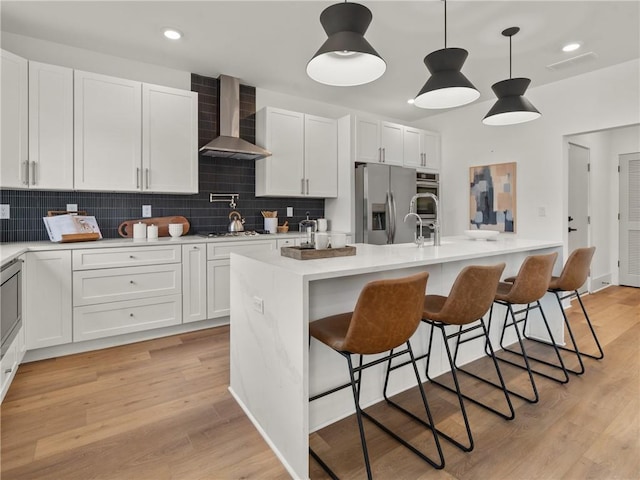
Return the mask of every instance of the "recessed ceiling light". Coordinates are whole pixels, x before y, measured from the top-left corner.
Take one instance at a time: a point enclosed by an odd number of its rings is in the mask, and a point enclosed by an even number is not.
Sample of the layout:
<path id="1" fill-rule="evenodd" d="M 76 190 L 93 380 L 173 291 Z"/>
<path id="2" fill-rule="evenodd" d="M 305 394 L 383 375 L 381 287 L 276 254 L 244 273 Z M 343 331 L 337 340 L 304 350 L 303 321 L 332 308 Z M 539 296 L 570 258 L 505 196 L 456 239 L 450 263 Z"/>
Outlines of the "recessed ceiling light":
<path id="1" fill-rule="evenodd" d="M 415 103 L 415 99 L 413 98 L 411 98 L 407 100 L 408 105 L 409 104 L 413 104 Z"/>
<path id="2" fill-rule="evenodd" d="M 562 51 L 565 52 L 571 52 L 576 50 L 580 48 L 582 44 L 575 42 L 567 44 L 566 45 L 562 47 Z"/>
<path id="3" fill-rule="evenodd" d="M 181 38 L 183 34 L 179 31 L 171 28 L 167 28 L 163 30 L 163 32 L 164 36 L 169 39 L 173 40 L 177 40 Z"/>

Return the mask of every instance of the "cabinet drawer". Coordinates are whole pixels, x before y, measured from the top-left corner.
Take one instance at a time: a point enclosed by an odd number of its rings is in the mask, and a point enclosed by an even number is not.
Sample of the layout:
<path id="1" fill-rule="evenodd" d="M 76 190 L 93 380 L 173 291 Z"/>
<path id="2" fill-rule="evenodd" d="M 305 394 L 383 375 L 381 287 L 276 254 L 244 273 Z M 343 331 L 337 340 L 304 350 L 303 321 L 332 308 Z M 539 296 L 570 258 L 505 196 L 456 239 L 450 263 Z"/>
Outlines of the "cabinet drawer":
<path id="1" fill-rule="evenodd" d="M 277 247 L 278 249 L 284 246 L 293 246 L 300 245 L 300 238 L 279 238 L 281 239 L 277 239 Z"/>
<path id="2" fill-rule="evenodd" d="M 78 307 L 74 308 L 74 325 L 73 338 L 74 342 L 94 339 L 177 325 L 182 321 L 181 315 L 182 307 L 181 295 L 169 295 L 158 298 L 142 299 Z"/>
<path id="3" fill-rule="evenodd" d="M 231 253 L 240 253 L 260 251 L 266 251 L 275 249 L 276 244 L 275 240 L 259 240 L 255 241 L 222 242 L 207 243 L 207 260 L 220 259 L 229 258 Z"/>
<path id="4" fill-rule="evenodd" d="M 151 265 L 167 263 L 177 263 L 181 262 L 181 245 L 170 245 L 166 246 L 149 246 L 134 248 L 109 248 L 99 249 L 73 250 L 73 270 L 83 270 L 100 268 L 121 267 L 143 265 Z"/>
<path id="5" fill-rule="evenodd" d="M 169 264 L 140 267 L 130 267 L 114 269 L 107 269 L 80 271 L 74 272 L 73 277 L 74 286 L 73 291 L 74 306 L 88 305 L 109 302 L 161 296 L 177 294 L 181 294 L 181 264 Z"/>

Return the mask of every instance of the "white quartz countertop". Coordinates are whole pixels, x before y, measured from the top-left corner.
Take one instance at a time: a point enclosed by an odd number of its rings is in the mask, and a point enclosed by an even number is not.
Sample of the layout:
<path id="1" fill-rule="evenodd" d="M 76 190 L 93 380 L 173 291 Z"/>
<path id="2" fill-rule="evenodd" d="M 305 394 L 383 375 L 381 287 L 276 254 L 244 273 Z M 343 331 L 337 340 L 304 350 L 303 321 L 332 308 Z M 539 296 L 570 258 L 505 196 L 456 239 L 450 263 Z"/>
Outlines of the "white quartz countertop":
<path id="1" fill-rule="evenodd" d="M 495 241 L 479 241 L 461 237 L 443 237 L 441 246 L 436 247 L 427 245 L 419 249 L 414 243 L 390 245 L 355 244 L 357 254 L 352 256 L 307 260 L 298 260 L 282 256 L 279 251 L 236 253 L 231 254 L 232 269 L 234 256 L 239 255 L 264 263 L 276 268 L 281 268 L 310 280 L 315 280 L 382 271 L 403 268 L 480 258 L 547 248 L 562 247 L 562 241 L 529 240 L 511 237 L 499 238 Z"/>
<path id="2" fill-rule="evenodd" d="M 40 251 L 65 250 L 122 247 L 140 247 L 156 245 L 229 242 L 269 240 L 292 238 L 297 238 L 303 235 L 298 231 L 285 233 L 218 237 L 207 237 L 196 235 L 187 235 L 175 238 L 171 237 L 161 237 L 155 240 L 122 238 L 110 239 L 104 239 L 96 241 L 68 243 L 57 243 L 49 241 L 4 243 L 0 243 L 0 264 L 4 265 L 27 251 Z"/>

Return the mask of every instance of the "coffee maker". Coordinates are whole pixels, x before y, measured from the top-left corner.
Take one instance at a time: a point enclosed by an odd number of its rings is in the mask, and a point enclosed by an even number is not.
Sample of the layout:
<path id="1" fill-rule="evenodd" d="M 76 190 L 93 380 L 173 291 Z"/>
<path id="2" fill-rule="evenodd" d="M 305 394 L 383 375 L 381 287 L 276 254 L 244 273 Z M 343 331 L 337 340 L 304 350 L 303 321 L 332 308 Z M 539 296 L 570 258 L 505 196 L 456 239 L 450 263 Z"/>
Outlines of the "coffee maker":
<path id="1" fill-rule="evenodd" d="M 301 248 L 315 248 L 315 233 L 317 230 L 317 224 L 316 220 L 309 219 L 309 212 L 306 212 L 306 219 L 302 220 L 299 224 L 299 231 L 306 235 L 301 242 Z"/>

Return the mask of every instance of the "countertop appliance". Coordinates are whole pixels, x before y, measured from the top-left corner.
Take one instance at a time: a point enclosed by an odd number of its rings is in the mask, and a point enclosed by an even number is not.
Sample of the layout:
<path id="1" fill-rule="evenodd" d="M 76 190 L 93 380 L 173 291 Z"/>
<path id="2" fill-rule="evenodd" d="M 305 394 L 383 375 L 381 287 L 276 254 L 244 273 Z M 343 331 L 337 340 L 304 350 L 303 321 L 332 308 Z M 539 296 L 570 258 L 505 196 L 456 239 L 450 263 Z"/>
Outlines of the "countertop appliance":
<path id="1" fill-rule="evenodd" d="M 1 285 L 0 290 L 1 303 L 0 330 L 1 343 L 0 356 L 3 357 L 20 329 L 22 322 L 21 308 L 22 306 L 22 279 L 21 275 L 22 269 L 22 260 L 14 260 L 14 261 L 2 267 L 0 274 Z"/>
<path id="2" fill-rule="evenodd" d="M 355 242 L 361 243 L 380 244 L 406 243 L 413 242 L 416 229 L 416 221 L 412 219 L 403 222 L 404 217 L 409 211 L 410 200 L 416 191 L 416 170 L 400 167 L 376 164 L 357 164 L 355 172 L 355 202 L 356 224 Z"/>
<path id="3" fill-rule="evenodd" d="M 431 193 L 440 199 L 439 184 L 439 175 L 436 173 L 416 172 L 416 186 L 415 193 L 419 194 L 424 193 Z M 436 206 L 434 200 L 430 198 L 418 198 L 416 206 L 416 212 L 421 218 L 425 224 L 432 222 L 436 217 Z"/>

